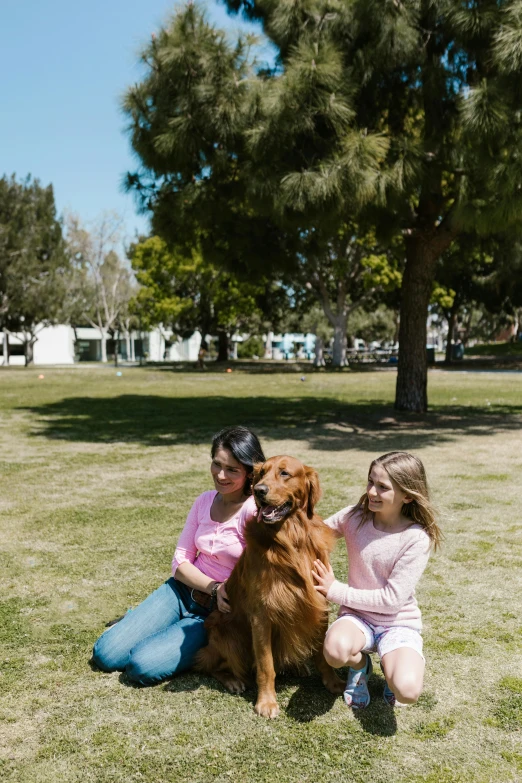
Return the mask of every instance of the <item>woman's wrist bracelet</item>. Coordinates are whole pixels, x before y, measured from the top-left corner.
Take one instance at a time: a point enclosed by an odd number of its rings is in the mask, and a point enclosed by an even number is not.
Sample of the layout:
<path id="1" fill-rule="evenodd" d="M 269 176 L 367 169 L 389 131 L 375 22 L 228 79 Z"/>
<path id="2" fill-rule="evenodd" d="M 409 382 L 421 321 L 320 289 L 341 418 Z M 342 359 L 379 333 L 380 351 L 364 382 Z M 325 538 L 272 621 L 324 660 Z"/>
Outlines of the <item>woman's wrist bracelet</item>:
<path id="1" fill-rule="evenodd" d="M 211 602 L 211 609 L 215 608 L 217 604 L 217 591 L 220 586 L 223 583 L 219 582 L 215 582 L 213 586 L 210 594 Z"/>

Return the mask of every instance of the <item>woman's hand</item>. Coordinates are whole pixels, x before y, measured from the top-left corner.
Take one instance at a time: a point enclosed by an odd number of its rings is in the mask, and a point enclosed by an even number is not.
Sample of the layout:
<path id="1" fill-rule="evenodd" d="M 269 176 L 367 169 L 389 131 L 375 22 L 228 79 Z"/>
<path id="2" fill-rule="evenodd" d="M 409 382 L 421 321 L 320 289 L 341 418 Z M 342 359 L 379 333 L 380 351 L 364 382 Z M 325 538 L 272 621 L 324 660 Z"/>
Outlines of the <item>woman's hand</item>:
<path id="1" fill-rule="evenodd" d="M 219 585 L 216 593 L 217 603 L 217 607 L 219 611 L 226 613 L 231 611 L 231 609 L 226 591 L 226 581 Z"/>
<path id="2" fill-rule="evenodd" d="M 313 566 L 312 575 L 317 584 L 313 585 L 315 590 L 326 596 L 332 584 L 335 580 L 335 576 L 330 563 L 326 566 L 319 560 L 315 560 Z"/>

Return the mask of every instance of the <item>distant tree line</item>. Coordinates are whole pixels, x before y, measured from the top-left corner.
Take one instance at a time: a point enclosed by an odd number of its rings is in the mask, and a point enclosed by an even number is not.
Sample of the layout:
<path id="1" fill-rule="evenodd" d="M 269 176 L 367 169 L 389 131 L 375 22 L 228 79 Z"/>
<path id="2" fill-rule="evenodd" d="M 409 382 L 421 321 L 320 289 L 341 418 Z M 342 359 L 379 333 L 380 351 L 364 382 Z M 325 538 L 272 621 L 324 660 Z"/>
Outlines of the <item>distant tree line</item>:
<path id="1" fill-rule="evenodd" d="M 130 266 L 121 249 L 121 220 L 115 215 L 105 214 L 88 230 L 72 215 L 63 220 L 57 216 L 52 185 L 42 186 L 37 179 L 18 180 L 14 175 L 0 178 L 0 330 L 3 334 L 3 364 L 9 364 L 9 335 L 14 334 L 22 339 L 26 365 L 33 361 L 33 349 L 42 328 L 56 324 L 89 325 L 97 327 L 102 335 L 102 360 L 107 361 L 106 343 L 108 338 L 120 334 L 127 335 L 134 322 L 131 306 L 136 287 Z"/>
<path id="2" fill-rule="evenodd" d="M 267 262 L 263 274 L 224 264 L 209 252 L 203 237 L 199 236 L 193 246 L 183 242 L 168 241 L 156 235 L 142 237 L 124 247 L 121 220 L 116 214 L 106 213 L 87 228 L 76 215 L 57 217 L 52 186 L 42 186 L 36 179 L 0 178 L 0 329 L 3 333 L 3 362 L 9 363 L 9 333 L 21 337 L 27 365 L 32 362 L 34 346 L 41 328 L 58 323 L 93 326 L 100 332 L 102 360 L 107 362 L 107 340 L 125 339 L 129 345 L 131 330 L 159 327 L 183 339 L 198 330 L 205 341 L 208 335 L 215 338 L 217 359 L 228 360 L 232 337 L 238 333 L 248 338 L 240 350 L 242 357 L 265 355 L 264 337 L 274 332 L 313 332 L 316 337 L 316 364 L 323 365 L 327 346 L 333 366 L 346 364 L 346 349 L 356 340 L 398 342 L 403 261 L 400 245 L 379 243 L 374 232 L 353 222 L 345 223 L 327 243 L 315 232 L 300 235 L 295 264 L 287 269 Z M 451 362 L 451 344 L 457 333 L 461 339 L 490 339 L 501 327 L 514 322 L 522 333 L 522 245 L 515 232 L 481 239 L 473 235 L 463 235 L 438 260 L 431 296 L 431 315 L 447 322 L 448 341 L 447 360 Z"/>

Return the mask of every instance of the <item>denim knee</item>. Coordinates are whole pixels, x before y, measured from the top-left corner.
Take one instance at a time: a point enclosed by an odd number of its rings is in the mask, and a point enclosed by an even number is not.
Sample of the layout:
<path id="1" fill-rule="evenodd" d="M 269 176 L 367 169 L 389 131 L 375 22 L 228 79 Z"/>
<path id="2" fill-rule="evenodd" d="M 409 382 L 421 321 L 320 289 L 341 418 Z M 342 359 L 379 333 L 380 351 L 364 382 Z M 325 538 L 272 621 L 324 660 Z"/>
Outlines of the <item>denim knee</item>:
<path id="1" fill-rule="evenodd" d="M 124 670 L 129 680 L 138 684 L 145 686 L 157 684 L 169 676 L 170 672 L 162 672 L 152 668 L 150 664 L 150 660 L 149 656 L 141 654 L 139 650 L 135 651 L 131 650 L 127 663 Z"/>
<path id="2" fill-rule="evenodd" d="M 111 644 L 106 631 L 96 642 L 93 648 L 92 659 L 96 666 L 103 671 L 110 672 L 121 670 L 125 667 L 125 662 L 121 660 L 121 656 L 115 654 L 114 646 Z"/>

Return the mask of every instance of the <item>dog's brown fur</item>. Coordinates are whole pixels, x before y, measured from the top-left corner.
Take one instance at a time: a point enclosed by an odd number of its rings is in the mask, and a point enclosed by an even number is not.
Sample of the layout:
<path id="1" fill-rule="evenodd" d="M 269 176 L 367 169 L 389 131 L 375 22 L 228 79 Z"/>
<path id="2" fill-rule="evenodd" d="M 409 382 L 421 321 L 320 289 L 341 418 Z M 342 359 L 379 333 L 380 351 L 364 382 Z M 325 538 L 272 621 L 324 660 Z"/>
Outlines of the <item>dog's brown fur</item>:
<path id="1" fill-rule="evenodd" d="M 232 692 L 242 692 L 255 668 L 259 695 L 255 707 L 256 714 L 272 718 L 279 714 L 274 685 L 276 672 L 289 665 L 300 667 L 312 655 L 326 687 L 332 693 L 342 692 L 343 684 L 323 658 L 322 647 L 327 626 L 328 608 L 325 598 L 313 588 L 312 563 L 317 558 L 326 564 L 334 542 L 333 533 L 313 511 L 320 494 L 319 480 L 316 471 L 291 457 L 279 456 L 255 467 L 253 482 L 254 495 L 260 509 L 258 518 L 250 521 L 245 528 L 246 547 L 227 582 L 226 588 L 231 608 L 231 613 L 213 612 L 205 621 L 210 643 L 197 654 L 196 668 L 215 677 Z M 262 516 L 262 503 L 277 507 L 289 502 L 286 516 L 270 525 Z"/>

